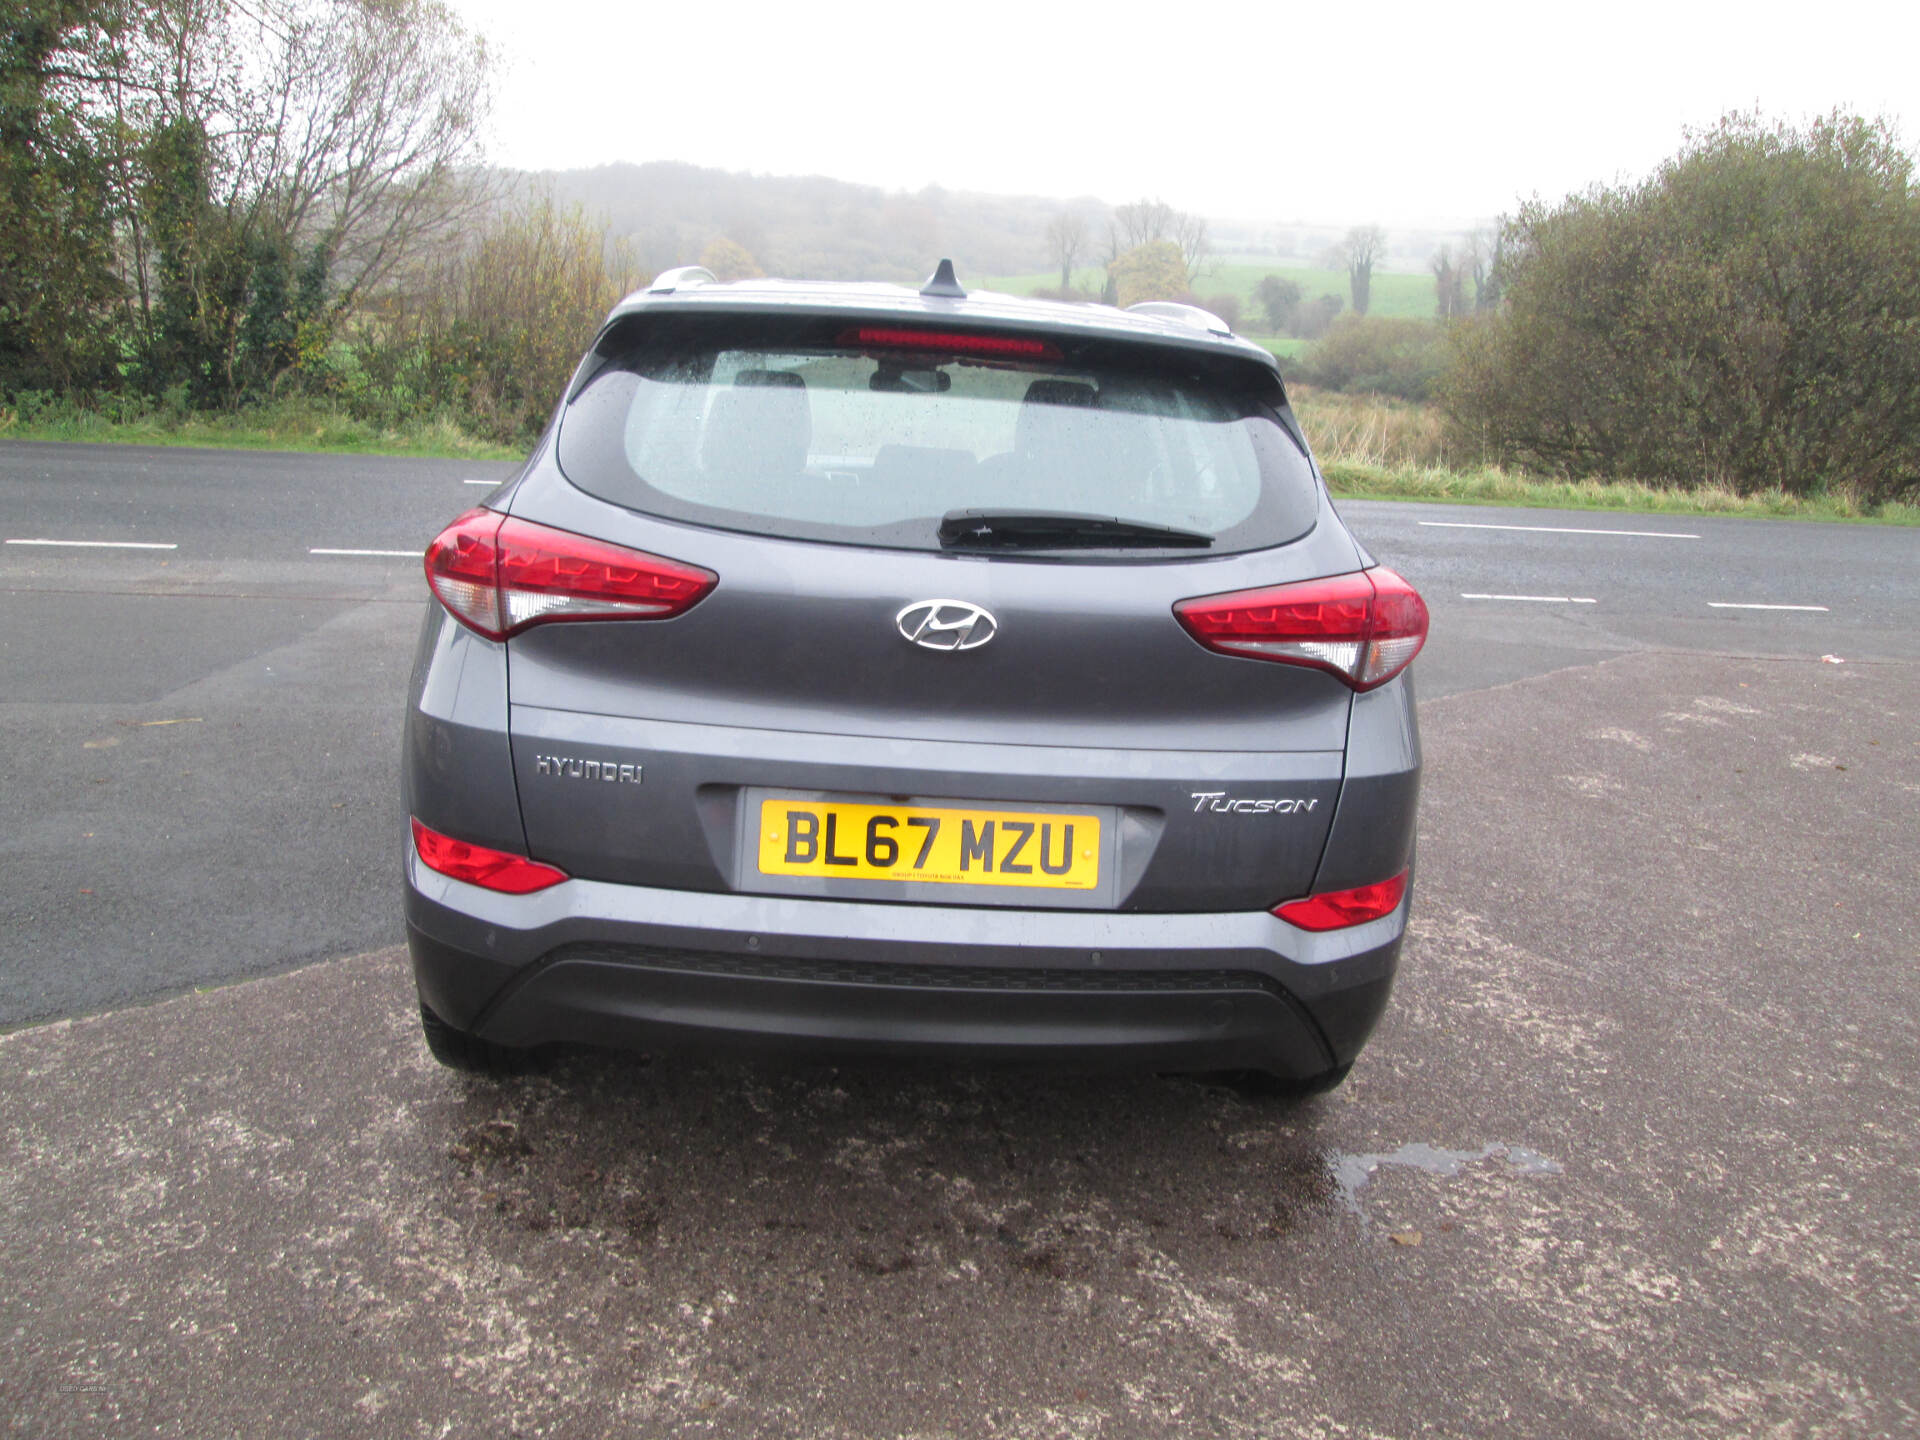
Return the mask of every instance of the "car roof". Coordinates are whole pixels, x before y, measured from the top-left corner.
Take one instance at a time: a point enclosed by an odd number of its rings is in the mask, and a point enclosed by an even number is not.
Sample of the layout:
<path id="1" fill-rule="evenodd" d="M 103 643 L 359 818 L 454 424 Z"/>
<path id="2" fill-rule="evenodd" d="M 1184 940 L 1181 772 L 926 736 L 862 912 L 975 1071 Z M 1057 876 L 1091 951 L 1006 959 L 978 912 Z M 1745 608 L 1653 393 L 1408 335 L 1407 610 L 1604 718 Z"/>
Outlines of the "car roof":
<path id="1" fill-rule="evenodd" d="M 705 312 L 778 314 L 823 313 L 853 317 L 921 321 L 1136 341 L 1245 358 L 1279 374 L 1278 362 L 1266 348 L 1206 324 L 1215 318 L 1194 307 L 1170 304 L 1124 310 L 1101 304 L 1077 304 L 978 290 L 958 296 L 920 291 L 892 283 L 803 281 L 762 278 L 725 283 L 708 280 L 689 267 L 660 276 L 650 286 L 627 295 L 608 315 L 607 324 L 638 314 Z"/>

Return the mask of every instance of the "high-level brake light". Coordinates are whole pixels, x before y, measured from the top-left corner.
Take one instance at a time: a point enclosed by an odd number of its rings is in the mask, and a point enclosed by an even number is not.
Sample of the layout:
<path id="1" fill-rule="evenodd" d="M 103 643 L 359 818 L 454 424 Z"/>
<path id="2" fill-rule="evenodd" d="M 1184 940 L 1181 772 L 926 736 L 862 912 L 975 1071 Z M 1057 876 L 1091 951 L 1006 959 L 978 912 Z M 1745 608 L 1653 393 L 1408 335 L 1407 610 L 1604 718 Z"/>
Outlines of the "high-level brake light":
<path id="1" fill-rule="evenodd" d="M 410 820 L 415 847 L 423 863 L 439 873 L 489 890 L 516 895 L 529 894 L 567 881 L 570 877 L 558 869 L 522 856 L 457 840 L 433 830 L 415 818 Z"/>
<path id="2" fill-rule="evenodd" d="M 475 509 L 457 519 L 432 542 L 425 554 L 426 579 L 435 594 L 456 618 L 489 639 L 503 639 L 534 624 L 561 621 L 668 618 L 686 611 L 712 589 L 719 577 L 709 570 L 487 510 Z"/>
<path id="3" fill-rule="evenodd" d="M 843 331 L 838 342 L 846 347 L 917 350 L 964 356 L 1060 361 L 1062 353 L 1053 343 L 1033 338 L 965 332 L 941 331 L 896 327 L 865 326 Z"/>
<path id="4" fill-rule="evenodd" d="M 1300 928 L 1318 932 L 1349 927 L 1380 918 L 1393 912 L 1399 905 L 1406 889 L 1407 873 L 1403 872 L 1390 879 L 1344 890 L 1327 892 L 1282 904 L 1274 909 L 1273 914 Z"/>
<path id="5" fill-rule="evenodd" d="M 1427 607 L 1412 586 L 1392 570 L 1378 568 L 1340 576 L 1183 600 L 1173 606 L 1180 623 L 1203 645 L 1222 653 L 1322 669 L 1334 674 L 1358 692 L 1376 688 L 1407 668 L 1423 645 L 1430 627 Z"/>

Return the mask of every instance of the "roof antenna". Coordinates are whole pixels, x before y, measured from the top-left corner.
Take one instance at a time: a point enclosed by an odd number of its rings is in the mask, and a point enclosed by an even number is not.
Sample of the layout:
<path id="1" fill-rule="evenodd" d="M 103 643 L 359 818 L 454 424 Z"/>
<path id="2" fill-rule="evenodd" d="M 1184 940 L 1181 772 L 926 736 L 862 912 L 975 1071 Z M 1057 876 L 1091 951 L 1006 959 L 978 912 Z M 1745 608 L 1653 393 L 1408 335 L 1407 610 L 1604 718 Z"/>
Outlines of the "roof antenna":
<path id="1" fill-rule="evenodd" d="M 939 262 L 934 274 L 923 286 L 919 292 L 922 296 L 937 297 L 966 298 L 967 293 L 957 280 L 952 260 L 944 257 Z"/>

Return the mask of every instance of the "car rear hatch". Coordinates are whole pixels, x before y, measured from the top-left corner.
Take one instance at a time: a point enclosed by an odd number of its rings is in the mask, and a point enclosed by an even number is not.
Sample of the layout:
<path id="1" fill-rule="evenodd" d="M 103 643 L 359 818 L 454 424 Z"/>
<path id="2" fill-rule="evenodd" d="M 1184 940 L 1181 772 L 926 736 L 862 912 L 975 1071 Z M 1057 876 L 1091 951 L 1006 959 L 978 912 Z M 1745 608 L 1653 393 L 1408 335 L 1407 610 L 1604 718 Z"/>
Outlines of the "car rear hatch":
<path id="1" fill-rule="evenodd" d="M 531 854 L 580 877 L 671 888 L 963 904 L 1183 910 L 1260 909 L 1309 889 L 1336 806 L 1353 689 L 1328 670 L 1209 650 L 1175 614 L 1181 600 L 1354 572 L 1361 564 L 1290 429 L 1277 377 L 1254 361 L 1109 339 L 822 317 L 636 315 L 603 337 L 564 411 L 557 439 L 511 498 L 513 521 L 612 544 L 714 577 L 689 605 L 648 617 L 528 625 L 507 640 L 515 776 Z"/>

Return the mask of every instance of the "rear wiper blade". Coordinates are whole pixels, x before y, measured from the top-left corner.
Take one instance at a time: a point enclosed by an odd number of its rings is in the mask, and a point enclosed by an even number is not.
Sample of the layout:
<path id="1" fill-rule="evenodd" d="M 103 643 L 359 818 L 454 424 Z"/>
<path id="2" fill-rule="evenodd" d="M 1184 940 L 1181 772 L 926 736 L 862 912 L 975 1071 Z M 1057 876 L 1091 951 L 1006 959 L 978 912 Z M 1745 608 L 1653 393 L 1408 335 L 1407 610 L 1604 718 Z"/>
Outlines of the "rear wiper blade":
<path id="1" fill-rule="evenodd" d="M 1212 535 L 1153 523 L 1083 513 L 1030 510 L 961 509 L 945 514 L 938 529 L 939 543 L 945 548 L 1209 548 L 1215 539 Z"/>

